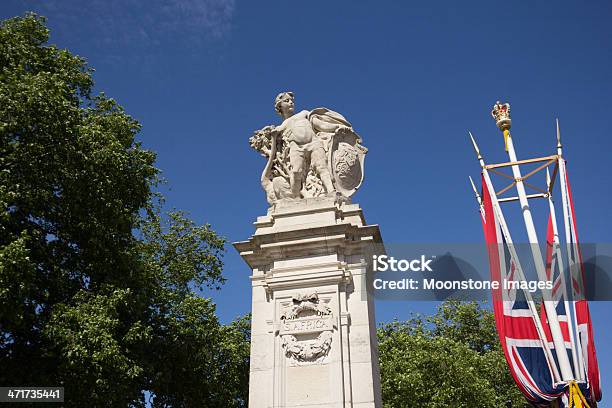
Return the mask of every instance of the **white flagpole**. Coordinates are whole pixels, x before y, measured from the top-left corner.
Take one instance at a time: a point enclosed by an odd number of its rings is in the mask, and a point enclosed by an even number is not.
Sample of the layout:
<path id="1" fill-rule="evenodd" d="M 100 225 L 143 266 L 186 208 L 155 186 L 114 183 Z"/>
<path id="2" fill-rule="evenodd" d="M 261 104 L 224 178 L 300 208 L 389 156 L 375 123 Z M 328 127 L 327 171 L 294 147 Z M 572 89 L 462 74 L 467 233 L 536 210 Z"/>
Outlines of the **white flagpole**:
<path id="1" fill-rule="evenodd" d="M 552 250 L 558 265 L 562 291 L 563 289 L 564 303 L 563 301 L 566 316 L 571 345 L 573 366 L 577 372 L 577 380 L 581 377 L 576 349 L 575 336 L 573 325 L 573 316 L 571 312 L 570 304 L 568 296 L 566 283 L 564 265 L 560 248 L 560 243 L 556 219 L 556 213 L 554 203 L 552 199 L 551 180 L 549 172 L 547 167 L 546 172 L 546 178 L 547 190 L 549 191 L 548 198 L 549 208 L 553 231 L 553 246 Z M 555 262 L 551 262 L 551 280 L 554 276 L 554 270 Z"/>
<path id="2" fill-rule="evenodd" d="M 577 254 L 577 249 L 573 243 L 575 243 L 575 237 L 570 226 L 573 221 L 571 215 L 568 190 L 567 189 L 565 161 L 562 154 L 562 148 L 559 123 L 558 118 L 556 121 L 557 145 L 557 149 L 559 172 L 559 177 L 563 211 L 565 235 L 570 276 L 569 277 L 571 283 L 578 263 L 573 254 Z M 577 364 L 578 380 L 585 381 L 585 368 L 580 337 L 576 331 L 575 341 L 576 339 L 578 366 Z M 576 319 L 575 300 L 571 301 L 572 320 L 575 326 L 578 331 L 578 325 Z"/>
<path id="3" fill-rule="evenodd" d="M 518 165 L 515 164 L 511 166 L 522 211 L 524 221 L 535 266 L 538 276 L 541 281 L 546 281 L 545 267 L 540 250 L 537 235 L 525 190 L 520 169 Z M 553 302 L 550 300 L 544 300 L 543 304 L 545 308 L 561 373 L 562 380 L 568 382 L 574 379 L 571 367 L 557 315 Z M 494 106 L 493 115 L 499 127 L 504 133 L 508 155 L 511 162 L 516 162 L 517 158 L 514 148 L 512 137 L 509 131 L 511 123 L 509 115 L 509 104 L 503 105 L 499 103 Z M 495 113 L 497 108 L 507 106 L 507 115 L 500 116 L 500 120 Z"/>
<path id="4" fill-rule="evenodd" d="M 496 196 L 488 171 L 485 166 L 484 160 L 472 134 L 468 132 L 483 172 L 484 180 L 491 195 L 492 206 L 499 224 L 502 233 L 507 244 L 511 259 L 516 268 L 518 279 L 526 282 L 526 279 L 521 265 L 502 211 Z M 556 383 L 562 380 L 548 343 L 536 305 L 529 291 L 523 290 L 530 311 L 543 349 L 553 376 L 553 381 Z M 482 205 L 482 200 L 476 189 L 475 191 L 476 196 L 480 205 Z M 480 212 L 484 215 L 484 209 Z M 474 189 L 476 187 L 472 184 Z"/>
<path id="5" fill-rule="evenodd" d="M 480 212 L 483 219 L 484 221 L 485 217 L 484 208 L 480 194 L 479 194 L 474 182 L 470 175 L 468 176 L 471 186 L 475 194 L 479 207 Z"/>

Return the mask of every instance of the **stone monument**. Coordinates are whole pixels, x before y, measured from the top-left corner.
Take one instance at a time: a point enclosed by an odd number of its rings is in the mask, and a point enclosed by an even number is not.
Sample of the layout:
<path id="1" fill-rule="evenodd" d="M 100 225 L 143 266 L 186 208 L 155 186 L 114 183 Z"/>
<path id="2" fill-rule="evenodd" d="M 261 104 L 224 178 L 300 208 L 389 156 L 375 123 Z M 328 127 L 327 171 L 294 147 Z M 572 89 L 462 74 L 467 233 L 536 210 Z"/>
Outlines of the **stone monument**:
<path id="1" fill-rule="evenodd" d="M 250 138 L 250 145 L 266 158 L 266 164 L 261 176 L 261 183 L 270 206 L 267 215 L 256 218 L 254 235 L 247 241 L 233 243 L 252 270 L 252 327 L 249 408 L 300 407 L 304 408 L 325 407 L 381 407 L 380 383 L 373 303 L 365 287 L 370 245 L 383 244 L 378 226 L 366 224 L 360 207 L 349 200 L 363 181 L 366 148 L 362 146 L 362 140 L 342 114 L 323 108 L 295 113 L 293 92 L 283 92 L 276 97 L 275 108 L 284 121 L 278 126 L 265 126 Z"/>

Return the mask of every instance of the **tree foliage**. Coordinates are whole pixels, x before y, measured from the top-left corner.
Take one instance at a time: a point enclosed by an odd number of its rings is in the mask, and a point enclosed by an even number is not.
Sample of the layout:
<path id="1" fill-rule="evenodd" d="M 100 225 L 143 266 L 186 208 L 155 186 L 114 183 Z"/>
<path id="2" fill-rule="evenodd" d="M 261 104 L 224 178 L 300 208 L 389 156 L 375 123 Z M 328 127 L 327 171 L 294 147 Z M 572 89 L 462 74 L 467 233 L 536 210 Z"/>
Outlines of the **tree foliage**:
<path id="1" fill-rule="evenodd" d="M 247 320 L 241 319 L 226 327 L 218 322 L 212 301 L 198 296 L 196 289 L 206 286 L 217 290 L 224 280 L 221 273 L 224 242 L 208 225 L 197 226 L 181 211 L 163 215 L 155 188 L 160 179 L 154 154 L 135 141 L 141 127 L 117 102 L 103 94 L 94 94 L 93 71 L 82 58 L 48 43 L 49 33 L 42 17 L 31 14 L 0 23 L 0 368 L 0 385 L 65 386 L 66 406 L 145 406 L 145 390 L 154 395 L 153 406 L 183 406 L 222 407 L 245 406 L 247 391 L 249 330 Z"/>
<path id="2" fill-rule="evenodd" d="M 441 305 L 435 315 L 427 317 L 417 316 L 406 322 L 395 321 L 384 325 L 378 329 L 383 405 L 390 408 L 414 407 L 443 408 L 449 407 L 462 408 L 485 408 L 530 407 L 515 385 L 506 365 L 502 349 L 496 334 L 494 318 L 491 312 L 482 308 L 476 303 L 445 302 Z"/>

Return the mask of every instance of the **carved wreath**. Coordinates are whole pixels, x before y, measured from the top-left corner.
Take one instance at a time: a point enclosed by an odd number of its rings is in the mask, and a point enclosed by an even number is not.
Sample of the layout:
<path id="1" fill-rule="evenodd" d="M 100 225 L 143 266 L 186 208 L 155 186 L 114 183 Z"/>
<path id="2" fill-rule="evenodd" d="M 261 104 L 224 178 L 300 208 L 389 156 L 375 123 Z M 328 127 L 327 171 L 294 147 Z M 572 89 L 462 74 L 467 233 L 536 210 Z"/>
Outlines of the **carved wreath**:
<path id="1" fill-rule="evenodd" d="M 325 331 L 320 333 L 318 337 L 313 342 L 299 342 L 295 336 L 291 335 L 285 335 L 281 337 L 283 341 L 282 346 L 285 350 L 286 357 L 293 359 L 298 362 L 316 362 L 321 360 L 328 354 L 331 347 L 332 337 L 332 333 L 329 331 Z"/>

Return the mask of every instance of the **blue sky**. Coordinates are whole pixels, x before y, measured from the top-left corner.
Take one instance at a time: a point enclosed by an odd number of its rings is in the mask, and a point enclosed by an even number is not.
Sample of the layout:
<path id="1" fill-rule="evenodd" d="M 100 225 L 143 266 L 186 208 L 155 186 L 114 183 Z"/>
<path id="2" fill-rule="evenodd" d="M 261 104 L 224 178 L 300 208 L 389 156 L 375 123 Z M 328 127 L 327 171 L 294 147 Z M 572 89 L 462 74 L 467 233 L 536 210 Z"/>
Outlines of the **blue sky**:
<path id="1" fill-rule="evenodd" d="M 505 161 L 503 142 L 488 112 L 497 98 L 512 102 L 513 132 L 519 158 L 554 153 L 554 118 L 560 117 L 582 241 L 612 243 L 611 180 L 610 95 L 612 91 L 612 5 L 605 1 L 577 2 L 549 2 L 337 1 L 285 2 L 217 0 L 61 0 L 3 0 L 0 15 L 4 18 L 32 10 L 47 16 L 53 42 L 85 57 L 96 70 L 96 87 L 113 97 L 144 125 L 140 138 L 145 146 L 158 152 L 158 163 L 169 183 L 166 191 L 169 205 L 189 211 L 197 222 L 208 222 L 230 241 L 245 240 L 253 231 L 252 222 L 268 208 L 258 181 L 264 160 L 247 145 L 252 131 L 279 121 L 272 106 L 275 95 L 281 90 L 294 90 L 298 108 L 328 107 L 344 114 L 363 137 L 367 148 L 366 181 L 354 199 L 364 210 L 368 222 L 379 224 L 386 242 L 482 242 L 482 230 L 466 175 L 478 176 L 479 170 L 467 138 L 467 128 L 475 134 L 488 162 Z M 249 270 L 231 247 L 227 249 L 225 275 L 229 282 L 214 297 L 224 322 L 250 310 Z M 610 302 L 591 304 L 601 368 L 605 401 L 612 391 L 608 378 L 612 376 L 612 330 L 609 324 Z M 430 312 L 435 305 L 421 302 L 377 302 L 377 321 L 408 317 L 411 312 Z"/>

